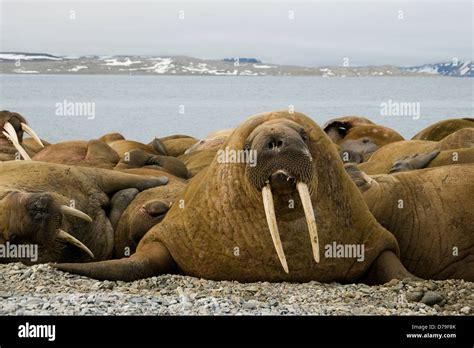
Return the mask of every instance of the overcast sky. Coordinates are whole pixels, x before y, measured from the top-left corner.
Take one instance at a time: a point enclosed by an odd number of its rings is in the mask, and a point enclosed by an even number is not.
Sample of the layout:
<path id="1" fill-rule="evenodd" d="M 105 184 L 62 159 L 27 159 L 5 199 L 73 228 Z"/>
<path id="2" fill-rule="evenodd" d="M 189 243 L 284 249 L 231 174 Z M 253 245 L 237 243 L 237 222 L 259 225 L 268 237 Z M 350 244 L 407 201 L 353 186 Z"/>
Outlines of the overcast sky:
<path id="1" fill-rule="evenodd" d="M 473 59 L 473 1 L 314 1 L 300 2 L 262 1 L 209 2 L 195 1 L 191 2 L 83 1 L 63 1 L 59 2 L 29 1 L 22 2 L 1 0 L 1 22 L 0 51 L 41 52 L 64 55 L 186 55 L 200 58 L 255 57 L 267 62 L 310 66 L 329 65 L 340 65 L 347 56 L 349 65 L 394 64 L 404 66 L 451 60 L 455 57 L 460 60 Z"/>

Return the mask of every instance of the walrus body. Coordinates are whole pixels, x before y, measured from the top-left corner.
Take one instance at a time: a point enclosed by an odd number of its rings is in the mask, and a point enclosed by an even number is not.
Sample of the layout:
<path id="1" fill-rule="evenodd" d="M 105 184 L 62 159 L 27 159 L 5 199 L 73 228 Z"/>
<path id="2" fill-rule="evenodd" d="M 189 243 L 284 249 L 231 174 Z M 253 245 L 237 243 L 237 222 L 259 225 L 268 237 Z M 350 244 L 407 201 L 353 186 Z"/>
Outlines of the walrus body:
<path id="1" fill-rule="evenodd" d="M 181 161 L 185 164 L 189 171 L 191 176 L 195 176 L 197 173 L 206 168 L 211 164 L 215 157 L 218 150 L 217 148 L 212 148 L 189 153 L 191 154 L 184 154 L 178 157 Z"/>
<path id="2" fill-rule="evenodd" d="M 113 169 L 119 160 L 119 157 L 114 150 L 105 143 L 99 140 L 83 141 L 80 140 L 76 141 L 68 141 L 54 144 L 47 146 L 32 157 L 33 161 L 38 161 L 69 165 L 76 165 L 101 168 L 106 169 Z"/>
<path id="3" fill-rule="evenodd" d="M 175 179 L 166 185 L 149 189 L 139 193 L 137 192 L 132 201 L 127 204 L 127 208 L 121 215 L 115 230 L 115 241 L 114 245 L 115 249 L 114 256 L 118 258 L 129 256 L 134 253 L 139 242 L 148 230 L 162 221 L 165 216 L 178 197 L 184 189 L 186 185 L 184 181 Z"/>
<path id="4" fill-rule="evenodd" d="M 151 229 L 139 243 L 136 253 L 129 258 L 86 264 L 56 264 L 56 268 L 100 279 L 133 280 L 169 272 L 176 272 L 204 278 L 246 281 L 294 281 L 351 282 L 364 280 L 373 283 L 382 283 L 394 278 L 411 277 L 397 258 L 398 248 L 395 238 L 379 224 L 368 210 L 358 189 L 344 170 L 342 162 L 334 146 L 322 130 L 304 114 L 283 112 L 258 114 L 242 124 L 222 147 L 235 151 L 256 151 L 257 157 L 256 166 L 245 163 L 214 161 L 192 179 L 179 199 L 184 205 L 174 204 L 162 222 Z M 364 246 L 365 254 L 361 261 L 353 257 L 332 257 L 326 249 L 335 244 Z"/>
<path id="5" fill-rule="evenodd" d="M 358 185 L 369 208 L 378 221 L 396 237 L 400 247 L 402 262 L 411 273 L 423 278 L 439 279 L 458 278 L 474 282 L 474 165 L 453 165 L 386 175 L 367 176 L 353 167 L 349 169 Z"/>
<path id="6" fill-rule="evenodd" d="M 353 116 L 348 116 L 334 119 L 327 122 L 323 128 L 334 143 L 340 146 L 340 153 L 344 162 L 351 162 L 360 163 L 368 161 L 373 153 L 382 147 L 388 144 L 400 141 L 405 139 L 399 133 L 389 128 L 375 124 L 366 118 Z"/>
<path id="7" fill-rule="evenodd" d="M 167 151 L 170 156 L 178 157 L 184 154 L 187 149 L 188 149 L 198 142 L 199 140 L 193 137 L 188 136 L 184 135 L 175 135 L 171 136 L 160 138 L 160 140 L 165 147 Z"/>
<path id="8" fill-rule="evenodd" d="M 34 244 L 39 245 L 38 263 L 51 262 L 77 262 L 90 261 L 93 256 L 96 261 L 110 258 L 113 254 L 114 233 L 106 213 L 109 205 L 109 196 L 117 191 L 128 188 L 143 190 L 167 183 L 166 177 L 153 178 L 93 168 L 79 167 L 32 161 L 11 161 L 0 164 L 0 244 Z M 2 259 L 2 262 L 19 261 L 28 263 L 28 260 Z M 69 245 L 80 246 L 75 248 Z"/>
<path id="9" fill-rule="evenodd" d="M 474 163 L 474 128 L 466 128 L 457 131 L 449 135 L 438 142 L 426 140 L 413 140 L 401 141 L 389 144 L 380 149 L 373 154 L 368 161 L 359 165 L 360 169 L 369 175 L 376 174 L 386 174 L 393 171 L 399 167 L 397 171 L 412 169 L 419 169 L 449 165 Z"/>
<path id="10" fill-rule="evenodd" d="M 450 119 L 441 121 L 434 124 L 426 128 L 415 135 L 412 139 L 415 140 L 424 140 L 439 141 L 443 139 L 449 135 L 461 129 L 468 128 L 474 128 L 474 118 L 461 118 L 459 119 Z"/>

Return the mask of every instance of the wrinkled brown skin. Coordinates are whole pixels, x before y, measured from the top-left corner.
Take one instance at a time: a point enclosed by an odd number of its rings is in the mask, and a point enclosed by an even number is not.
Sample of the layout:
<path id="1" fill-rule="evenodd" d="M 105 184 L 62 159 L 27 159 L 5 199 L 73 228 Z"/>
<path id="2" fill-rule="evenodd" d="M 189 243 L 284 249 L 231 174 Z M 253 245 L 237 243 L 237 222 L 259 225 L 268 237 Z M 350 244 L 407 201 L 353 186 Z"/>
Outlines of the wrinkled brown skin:
<path id="1" fill-rule="evenodd" d="M 161 143 L 159 139 L 155 139 L 150 144 L 144 144 L 136 141 L 126 140 L 120 140 L 108 142 L 108 145 L 116 151 L 120 158 L 124 158 L 124 156 L 134 150 L 140 150 L 156 155 L 166 155 L 166 151 Z"/>
<path id="2" fill-rule="evenodd" d="M 286 281 L 303 282 L 313 280 L 324 282 L 336 281 L 345 283 L 364 280 L 369 283 L 383 283 L 395 277 L 400 278 L 411 276 L 397 258 L 398 248 L 395 238 L 376 221 L 364 203 L 360 192 L 345 171 L 335 147 L 323 131 L 309 118 L 303 114 L 280 111 L 255 115 L 242 124 L 233 134 L 225 145 L 232 149 L 243 150 L 247 144 L 251 147 L 266 143 L 264 137 L 294 134 L 296 129 L 306 133 L 305 137 L 291 135 L 288 139 L 305 144 L 300 150 L 310 154 L 312 170 L 307 173 L 311 179 L 307 183 L 311 190 L 311 198 L 318 224 L 321 248 L 321 261 L 317 265 L 313 258 L 304 214 L 299 197 L 295 191 L 282 195 L 274 194 L 275 209 L 282 241 L 289 267 L 289 274 L 284 272 L 275 251 L 268 228 L 260 191 L 250 181 L 246 164 L 212 162 L 208 168 L 201 171 L 190 181 L 180 198 L 184 201 L 184 209 L 175 203 L 162 222 L 151 229 L 140 242 L 136 253 L 129 258 L 81 265 L 75 264 L 59 264 L 56 268 L 100 279 L 119 279 L 128 281 L 164 273 L 173 272 L 214 280 L 261 281 Z M 365 244 L 365 261 L 361 262 L 348 258 L 325 258 L 324 246 L 334 241 L 344 244 Z M 294 199 L 294 210 L 288 206 L 288 199 Z M 258 160 L 258 166 L 262 169 L 268 164 Z M 248 144 L 250 133 L 258 135 Z M 286 169 L 293 171 L 300 170 L 294 167 Z M 252 173 L 258 172 L 258 168 L 254 168 Z"/>
<path id="3" fill-rule="evenodd" d="M 23 139 L 24 133 L 21 127 L 21 123 L 25 123 L 28 124 L 25 118 L 17 113 L 4 110 L 3 109 L 0 113 L 0 161 L 8 161 L 17 159 L 21 159 L 15 148 L 9 140 L 2 133 L 4 125 L 7 121 L 11 123 L 15 130 L 20 144 L 23 145 Z M 36 147 L 24 147 L 26 152 L 32 157 L 36 152 Z"/>
<path id="4" fill-rule="evenodd" d="M 410 157 L 417 155 L 412 162 L 417 160 L 422 155 L 426 155 L 436 150 L 441 151 L 434 159 L 427 163 L 422 162 L 416 163 L 408 163 L 408 165 L 413 165 L 415 169 L 430 168 L 448 165 L 474 163 L 474 128 L 466 128 L 453 133 L 438 142 L 433 141 L 413 140 L 406 140 L 386 145 L 374 153 L 367 162 L 359 164 L 359 168 L 366 173 L 370 175 L 377 174 L 388 174 L 397 161 L 403 161 Z"/>
<path id="5" fill-rule="evenodd" d="M 204 169 L 208 167 L 214 159 L 217 152 L 220 148 L 210 148 L 212 149 L 207 149 L 191 153 L 192 154 L 184 154 L 178 157 L 187 167 L 191 177 L 195 176 L 199 172 Z"/>
<path id="6" fill-rule="evenodd" d="M 141 149 L 135 149 L 130 152 L 125 154 L 115 168 L 119 170 L 142 167 L 151 167 L 156 169 L 163 170 L 171 174 L 184 179 L 189 179 L 190 174 L 185 164 L 179 159 L 172 156 L 155 155 Z"/>
<path id="7" fill-rule="evenodd" d="M 89 141 L 67 141 L 47 146 L 31 158 L 32 160 L 69 165 L 76 165 L 101 168 L 106 169 L 113 169 L 119 160 L 117 153 L 109 146 L 105 143 L 99 140 L 93 140 Z"/>
<path id="8" fill-rule="evenodd" d="M 23 147 L 31 156 L 32 157 L 37 153 L 43 149 L 34 139 L 30 138 L 24 138 L 22 143 L 21 143 Z M 45 147 L 51 145 L 47 140 L 41 139 L 42 142 Z"/>
<path id="9" fill-rule="evenodd" d="M 461 129 L 466 128 L 474 128 L 474 118 L 459 118 L 457 119 L 451 119 L 440 121 L 424 129 L 415 135 L 411 140 L 422 140 L 439 141 L 443 139 L 449 135 Z"/>
<path id="10" fill-rule="evenodd" d="M 169 155 L 169 156 L 178 157 L 184 154 L 184 152 L 200 140 L 189 136 L 181 135 L 173 135 L 175 136 L 170 136 L 159 139 L 165 147 Z"/>
<path id="11" fill-rule="evenodd" d="M 400 247 L 401 261 L 408 270 L 420 278 L 441 279 L 463 279 L 467 281 L 474 281 L 474 201 L 474 165 L 452 165 L 387 175 L 377 175 L 370 177 L 354 170 L 353 177 L 358 184 L 369 209 L 380 223 L 396 237 Z M 457 248 L 459 255 L 453 255 L 453 248 Z M 402 200 L 403 208 L 399 207 Z"/>
<path id="12" fill-rule="evenodd" d="M 110 145 L 110 143 L 121 140 L 125 140 L 125 138 L 122 134 L 118 133 L 114 132 L 116 133 L 110 133 L 106 134 L 98 139 Z"/>
<path id="13" fill-rule="evenodd" d="M 114 240 L 114 233 L 106 213 L 109 203 L 109 196 L 118 191 L 128 188 L 134 188 L 140 191 L 166 183 L 166 177 L 156 178 L 121 173 L 115 171 L 31 161 L 12 161 L 0 163 L 0 243 L 4 245 L 7 241 L 14 244 L 39 244 L 39 258 L 37 263 L 52 262 L 80 262 L 91 261 L 90 257 L 75 246 L 63 243 L 56 239 L 57 228 L 63 229 L 85 244 L 95 254 L 95 260 L 103 260 L 113 256 Z M 59 205 L 71 205 L 72 199 L 76 208 L 87 214 L 93 219 L 91 223 L 73 216 L 63 215 L 59 210 Z M 23 262 L 29 264 L 28 260 L 2 259 L 1 262 Z"/>
<path id="14" fill-rule="evenodd" d="M 225 143 L 228 138 L 228 136 L 217 136 L 215 137 L 206 139 L 202 139 L 200 140 L 192 146 L 185 151 L 185 155 L 194 153 L 195 152 L 204 150 L 217 148 L 221 147 L 221 145 Z"/>
<path id="15" fill-rule="evenodd" d="M 170 181 L 167 185 L 149 189 L 137 194 L 132 201 L 128 204 L 126 209 L 121 216 L 115 231 L 115 258 L 119 258 L 129 256 L 134 253 L 139 242 L 148 230 L 163 220 L 170 207 L 174 204 L 177 198 L 182 192 L 187 184 L 183 180 Z"/>

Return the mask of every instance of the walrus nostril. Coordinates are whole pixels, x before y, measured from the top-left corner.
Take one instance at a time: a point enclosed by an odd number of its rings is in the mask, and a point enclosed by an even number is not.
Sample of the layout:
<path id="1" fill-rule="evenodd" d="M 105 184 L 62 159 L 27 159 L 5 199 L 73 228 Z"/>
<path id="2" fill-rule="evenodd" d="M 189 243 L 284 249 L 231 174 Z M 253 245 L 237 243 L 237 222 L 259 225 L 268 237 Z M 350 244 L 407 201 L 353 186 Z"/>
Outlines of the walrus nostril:
<path id="1" fill-rule="evenodd" d="M 284 144 L 282 140 L 280 139 L 272 139 L 272 140 L 268 142 L 267 146 L 269 150 L 273 150 L 277 149 L 282 148 Z"/>

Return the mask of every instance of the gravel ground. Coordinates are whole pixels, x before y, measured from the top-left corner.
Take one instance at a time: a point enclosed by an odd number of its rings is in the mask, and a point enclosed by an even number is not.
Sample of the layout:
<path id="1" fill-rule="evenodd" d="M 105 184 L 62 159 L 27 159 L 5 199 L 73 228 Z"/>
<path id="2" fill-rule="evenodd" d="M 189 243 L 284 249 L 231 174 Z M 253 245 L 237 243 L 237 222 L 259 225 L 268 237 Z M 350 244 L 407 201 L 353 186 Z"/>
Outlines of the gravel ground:
<path id="1" fill-rule="evenodd" d="M 61 272 L 46 265 L 38 265 L 30 267 L 18 263 L 0 265 L 0 315 L 282 315 L 455 315 L 474 315 L 474 283 L 457 280 L 416 282 L 412 281 L 392 281 L 382 286 L 368 286 L 361 284 L 341 285 L 336 283 L 324 284 L 313 282 L 302 284 L 264 282 L 243 284 L 237 282 L 219 281 L 210 281 L 186 276 L 166 275 L 128 283 L 117 281 L 98 281 L 84 277 Z"/>

